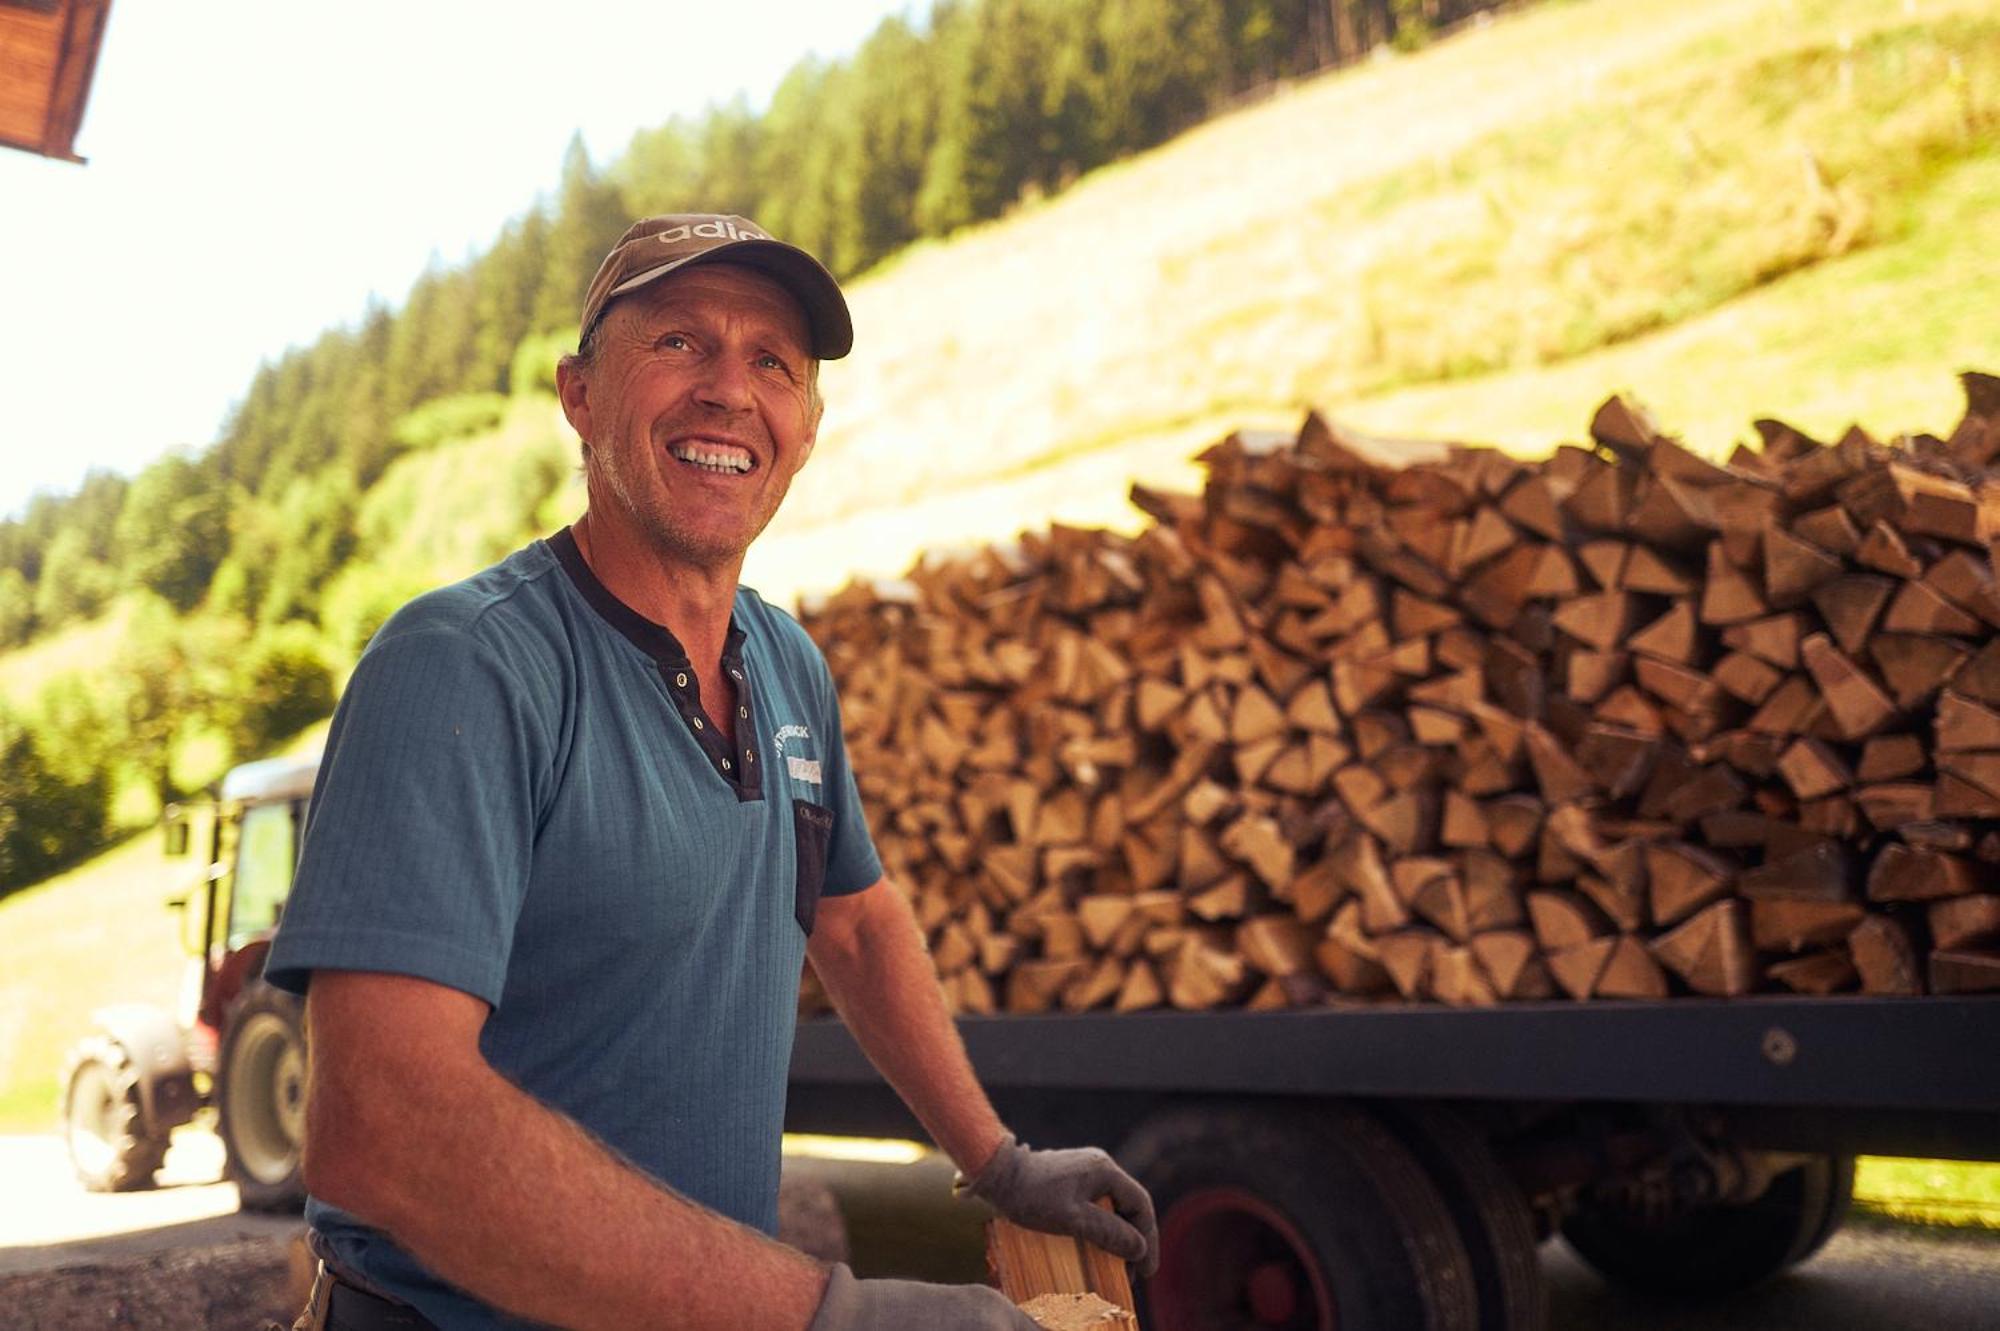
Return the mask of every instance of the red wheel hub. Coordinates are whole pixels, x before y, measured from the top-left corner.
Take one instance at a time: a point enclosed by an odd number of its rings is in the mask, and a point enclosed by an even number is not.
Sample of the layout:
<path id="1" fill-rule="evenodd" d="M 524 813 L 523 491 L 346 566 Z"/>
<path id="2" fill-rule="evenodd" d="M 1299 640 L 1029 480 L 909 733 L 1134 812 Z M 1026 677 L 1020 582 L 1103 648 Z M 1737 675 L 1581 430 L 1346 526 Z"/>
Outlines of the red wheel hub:
<path id="1" fill-rule="evenodd" d="M 1161 1265 L 1147 1288 L 1151 1326 L 1162 1331 L 1232 1331 L 1247 1325 L 1284 1331 L 1338 1331 L 1329 1277 L 1294 1224 L 1283 1214 L 1253 1193 L 1238 1188 L 1217 1187 L 1198 1190 L 1177 1200 L 1166 1213 L 1161 1227 Z"/>

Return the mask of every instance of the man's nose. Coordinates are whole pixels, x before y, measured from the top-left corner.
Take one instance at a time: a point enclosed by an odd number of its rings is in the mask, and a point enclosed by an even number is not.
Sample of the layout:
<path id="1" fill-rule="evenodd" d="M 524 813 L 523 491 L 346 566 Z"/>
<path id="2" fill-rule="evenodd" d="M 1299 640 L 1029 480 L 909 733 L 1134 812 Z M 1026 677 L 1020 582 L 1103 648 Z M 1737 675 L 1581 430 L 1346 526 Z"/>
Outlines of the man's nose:
<path id="1" fill-rule="evenodd" d="M 695 387 L 697 399 L 709 405 L 732 411 L 749 410 L 753 401 L 749 367 L 738 357 L 725 355 L 708 358 L 703 367 L 703 372 Z"/>

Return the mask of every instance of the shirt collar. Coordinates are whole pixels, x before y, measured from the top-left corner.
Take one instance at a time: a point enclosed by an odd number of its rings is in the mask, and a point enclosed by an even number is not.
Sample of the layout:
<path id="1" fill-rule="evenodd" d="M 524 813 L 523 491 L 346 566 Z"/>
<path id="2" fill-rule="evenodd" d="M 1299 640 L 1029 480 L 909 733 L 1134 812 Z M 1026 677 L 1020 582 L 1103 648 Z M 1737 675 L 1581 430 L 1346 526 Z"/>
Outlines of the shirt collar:
<path id="1" fill-rule="evenodd" d="M 546 542 L 572 583 L 600 618 L 663 667 L 689 668 L 691 663 L 685 648 L 668 628 L 644 617 L 616 597 L 597 577 L 580 550 L 571 527 L 565 526 Z M 745 637 L 733 612 L 722 652 L 723 668 L 739 667 Z"/>

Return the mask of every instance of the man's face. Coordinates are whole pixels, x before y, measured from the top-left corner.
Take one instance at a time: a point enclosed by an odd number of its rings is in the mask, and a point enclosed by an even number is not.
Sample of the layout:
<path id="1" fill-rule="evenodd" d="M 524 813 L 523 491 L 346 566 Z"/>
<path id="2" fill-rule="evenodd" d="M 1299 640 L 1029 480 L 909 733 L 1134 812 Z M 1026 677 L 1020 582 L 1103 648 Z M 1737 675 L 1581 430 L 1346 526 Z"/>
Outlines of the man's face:
<path id="1" fill-rule="evenodd" d="M 564 365 L 558 380 L 565 413 L 586 445 L 586 478 L 593 521 L 608 520 L 642 538 L 669 560 L 702 568 L 723 568 L 736 561 L 772 518 L 814 443 L 818 421 L 806 316 L 782 286 L 752 269 L 712 262 L 683 269 L 614 302 L 600 323 L 591 362 Z"/>

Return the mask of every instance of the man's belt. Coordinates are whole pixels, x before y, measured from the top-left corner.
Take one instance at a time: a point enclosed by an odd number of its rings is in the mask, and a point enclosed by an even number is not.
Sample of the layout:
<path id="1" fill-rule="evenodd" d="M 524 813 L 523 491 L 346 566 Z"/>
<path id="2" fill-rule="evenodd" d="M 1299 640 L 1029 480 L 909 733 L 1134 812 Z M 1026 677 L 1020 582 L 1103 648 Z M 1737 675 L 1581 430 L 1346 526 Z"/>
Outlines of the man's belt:
<path id="1" fill-rule="evenodd" d="M 436 1331 L 435 1325 L 412 1307 L 385 1299 L 334 1277 L 328 1302 L 326 1331 Z"/>
<path id="2" fill-rule="evenodd" d="M 342 1279 L 323 1256 L 318 1262 L 315 1278 L 306 1307 L 292 1326 L 291 1331 L 437 1331 L 435 1325 L 410 1306 L 381 1296 Z M 266 1324 L 266 1331 L 279 1331 L 275 1324 Z"/>

